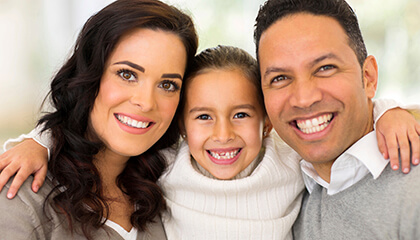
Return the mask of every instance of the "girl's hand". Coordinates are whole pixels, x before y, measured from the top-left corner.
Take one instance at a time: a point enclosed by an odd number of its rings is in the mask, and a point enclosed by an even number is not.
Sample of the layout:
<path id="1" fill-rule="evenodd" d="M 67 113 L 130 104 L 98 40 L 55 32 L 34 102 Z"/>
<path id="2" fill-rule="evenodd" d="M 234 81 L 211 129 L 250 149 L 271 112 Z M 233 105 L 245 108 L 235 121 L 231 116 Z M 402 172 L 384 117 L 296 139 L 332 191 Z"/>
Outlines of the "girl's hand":
<path id="1" fill-rule="evenodd" d="M 411 161 L 414 165 L 418 165 L 420 161 L 420 141 L 419 137 L 420 133 L 420 125 L 408 111 L 398 108 L 387 110 L 378 121 L 376 125 L 376 133 L 378 142 L 378 146 L 385 159 L 390 159 L 390 163 L 393 170 L 399 170 L 399 155 L 401 158 L 401 166 L 402 172 L 407 173 L 410 171 L 410 152 L 411 154 Z"/>
<path id="2" fill-rule="evenodd" d="M 48 163 L 48 150 L 32 139 L 27 139 L 1 155 L 0 156 L 0 191 L 12 176 L 16 174 L 7 194 L 7 198 L 13 198 L 25 180 L 32 174 L 34 174 L 34 179 L 32 183 L 32 189 L 35 193 L 42 186 L 46 176 Z"/>

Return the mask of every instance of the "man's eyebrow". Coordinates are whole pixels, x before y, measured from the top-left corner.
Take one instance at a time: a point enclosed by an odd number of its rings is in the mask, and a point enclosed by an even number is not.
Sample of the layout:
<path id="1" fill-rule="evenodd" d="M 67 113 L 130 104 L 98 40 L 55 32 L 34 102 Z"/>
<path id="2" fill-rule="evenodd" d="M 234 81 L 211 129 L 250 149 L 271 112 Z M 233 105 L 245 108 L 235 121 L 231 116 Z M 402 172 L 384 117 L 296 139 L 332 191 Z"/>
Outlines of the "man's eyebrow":
<path id="1" fill-rule="evenodd" d="M 285 68 L 279 67 L 268 67 L 265 72 L 264 74 L 264 78 L 268 75 L 272 73 L 281 72 L 285 72 L 289 71 Z"/>
<path id="2" fill-rule="evenodd" d="M 121 62 L 117 62 L 112 65 L 124 64 L 136 69 L 144 73 L 145 71 L 145 69 L 143 67 L 129 61 L 119 61 Z"/>
<path id="3" fill-rule="evenodd" d="M 326 59 L 334 59 L 339 61 L 342 62 L 342 61 L 336 54 L 332 53 L 328 53 L 326 54 L 321 56 L 315 59 L 308 64 L 309 67 L 312 67 Z"/>
<path id="4" fill-rule="evenodd" d="M 315 66 L 317 64 L 322 61 L 326 59 L 335 59 L 341 62 L 343 62 L 341 58 L 339 58 L 336 54 L 332 53 L 328 53 L 326 54 L 316 58 L 308 63 L 308 66 L 311 67 Z M 286 72 L 290 71 L 286 68 L 280 67 L 268 67 L 264 73 L 264 77 L 265 77 L 271 73 L 282 72 Z"/>
<path id="5" fill-rule="evenodd" d="M 162 76 L 160 77 L 165 78 L 177 78 L 181 80 L 182 80 L 182 76 L 180 74 L 174 73 L 168 73 L 166 74 L 162 74 Z"/>

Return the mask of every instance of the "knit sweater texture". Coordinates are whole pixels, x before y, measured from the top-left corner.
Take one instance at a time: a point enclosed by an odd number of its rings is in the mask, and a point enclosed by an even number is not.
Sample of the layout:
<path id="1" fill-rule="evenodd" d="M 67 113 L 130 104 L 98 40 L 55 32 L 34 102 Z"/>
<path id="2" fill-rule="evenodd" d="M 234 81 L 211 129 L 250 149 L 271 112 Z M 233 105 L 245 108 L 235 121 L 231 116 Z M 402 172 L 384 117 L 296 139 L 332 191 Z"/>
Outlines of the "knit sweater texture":
<path id="1" fill-rule="evenodd" d="M 233 180 L 219 180 L 207 177 L 201 173 L 193 166 L 188 146 L 185 142 L 180 146 L 175 158 L 166 153 L 167 160 L 174 159 L 169 165 L 168 171 L 161 177 L 160 182 L 165 195 L 169 210 L 163 214 L 162 219 L 168 239 L 198 239 L 202 240 L 235 239 L 241 240 L 252 239 L 292 239 L 291 228 L 298 214 L 300 208 L 303 185 L 298 161 L 299 156 L 280 140 L 281 139 L 273 132 L 269 137 L 264 140 L 265 153 L 262 159 L 249 176 Z"/>
<path id="2" fill-rule="evenodd" d="M 326 189 L 317 184 L 311 194 L 305 191 L 301 212 L 294 226 L 294 235 L 295 239 L 320 239 L 324 240 L 333 239 L 382 239 L 420 239 L 420 189 L 418 186 L 420 179 L 420 167 L 412 166 L 412 171 L 408 174 L 404 174 L 399 171 L 394 171 L 388 166 L 376 180 L 369 174 L 364 178 L 349 188 L 343 191 L 333 195 L 328 195 Z"/>

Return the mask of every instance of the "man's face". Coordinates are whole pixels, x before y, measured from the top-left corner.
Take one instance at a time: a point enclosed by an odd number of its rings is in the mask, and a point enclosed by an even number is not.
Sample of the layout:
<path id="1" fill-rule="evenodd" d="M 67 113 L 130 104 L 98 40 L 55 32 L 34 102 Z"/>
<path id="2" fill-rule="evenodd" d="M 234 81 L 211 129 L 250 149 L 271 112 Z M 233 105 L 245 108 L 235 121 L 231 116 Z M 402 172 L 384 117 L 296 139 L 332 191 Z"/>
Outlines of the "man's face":
<path id="1" fill-rule="evenodd" d="M 260 70 L 262 75 L 262 87 L 268 115 L 279 135 L 306 160 L 313 163 L 314 167 L 319 164 L 332 164 L 337 157 L 356 141 L 373 129 L 372 106 L 370 99 L 374 96 L 376 88 L 377 72 L 376 60 L 371 56 L 368 57 L 362 70 L 353 49 L 349 46 L 348 38 L 340 24 L 333 18 L 303 13 L 288 16 L 276 22 L 262 34 L 259 45 Z"/>

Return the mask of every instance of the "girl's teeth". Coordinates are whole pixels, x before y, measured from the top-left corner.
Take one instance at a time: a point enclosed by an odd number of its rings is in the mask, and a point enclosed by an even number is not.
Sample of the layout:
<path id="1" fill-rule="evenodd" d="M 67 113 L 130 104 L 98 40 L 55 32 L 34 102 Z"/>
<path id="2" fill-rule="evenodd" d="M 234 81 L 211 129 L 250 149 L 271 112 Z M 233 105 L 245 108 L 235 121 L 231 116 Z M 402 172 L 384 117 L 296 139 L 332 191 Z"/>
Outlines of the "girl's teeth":
<path id="1" fill-rule="evenodd" d="M 117 119 L 122 123 L 128 126 L 135 128 L 147 128 L 149 126 L 149 122 L 143 122 L 132 119 L 126 116 L 117 115 Z"/>
<path id="2" fill-rule="evenodd" d="M 216 158 L 217 159 L 230 159 L 234 157 L 238 154 L 239 150 L 239 149 L 234 151 L 228 152 L 222 152 L 218 153 L 210 151 L 209 151 L 212 157 Z"/>

